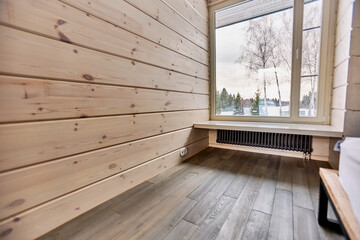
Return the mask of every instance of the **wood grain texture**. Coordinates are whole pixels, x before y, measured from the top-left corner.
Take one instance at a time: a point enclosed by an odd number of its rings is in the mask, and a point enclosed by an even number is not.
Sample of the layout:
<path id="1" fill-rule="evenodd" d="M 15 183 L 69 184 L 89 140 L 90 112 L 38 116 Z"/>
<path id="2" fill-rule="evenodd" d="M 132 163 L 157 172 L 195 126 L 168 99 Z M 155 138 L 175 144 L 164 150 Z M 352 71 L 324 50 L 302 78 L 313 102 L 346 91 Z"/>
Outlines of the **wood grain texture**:
<path id="1" fill-rule="evenodd" d="M 354 137 L 359 137 L 360 135 L 360 127 L 359 123 L 360 117 L 360 111 L 358 111 L 346 110 L 345 114 L 344 133 L 345 136 Z"/>
<path id="2" fill-rule="evenodd" d="M 262 212 L 256 211 L 253 210 L 250 215 L 249 220 L 247 224 L 243 235 L 241 239 L 246 240 L 250 240 L 254 239 L 261 240 L 265 240 L 267 239 L 270 221 L 270 215 L 266 214 Z"/>
<path id="3" fill-rule="evenodd" d="M 311 200 L 311 198 L 309 190 L 307 186 L 308 184 L 306 176 L 305 170 L 302 166 L 302 168 L 298 167 L 294 164 L 292 170 L 293 171 L 292 176 L 292 180 L 293 200 L 293 204 L 300 207 L 313 210 L 314 209 Z M 299 160 L 297 164 L 302 164 Z"/>
<path id="4" fill-rule="evenodd" d="M 270 215 L 272 212 L 273 205 L 277 181 L 279 166 L 280 160 L 279 162 L 279 157 L 275 158 L 270 159 L 270 162 L 266 173 L 264 177 L 263 182 L 260 189 L 253 207 L 253 209 Z M 255 214 L 254 219 L 258 218 L 258 214 Z"/>
<path id="5" fill-rule="evenodd" d="M 63 41 L 83 46 L 113 54 L 149 63 L 166 68 L 171 69 L 183 62 L 190 61 L 176 51 L 171 50 L 128 31 L 107 23 L 100 19 L 86 14 L 72 7 L 57 1 L 46 1 L 42 0 L 36 1 L 36 5 L 33 0 L 21 0 L 16 2 L 10 1 L 1 1 L 0 9 L 7 9 L 11 8 L 14 14 L 10 15 L 0 12 L 0 22 L 28 30 L 35 33 L 48 36 Z M 205 50 L 194 46 L 191 58 L 206 65 L 208 64 L 207 53 Z"/>
<path id="6" fill-rule="evenodd" d="M 141 165 L 98 182 L 46 203 L 17 215 L 9 219 L 0 222 L 0 233 L 8 232 L 4 239 L 33 239 L 85 212 L 110 199 L 135 186 L 175 165 L 206 148 L 208 144 L 208 140 L 206 139 L 188 146 L 189 152 L 187 156 L 181 158 L 177 150 L 172 152 Z M 33 226 L 37 226 L 35 229 Z"/>
<path id="7" fill-rule="evenodd" d="M 208 1 L 208 5 L 209 7 L 214 5 L 219 4 L 228 0 L 206 0 Z"/>
<path id="8" fill-rule="evenodd" d="M 5 170 L 37 163 L 48 160 L 118 144 L 125 142 L 173 131 L 178 129 L 190 127 L 197 121 L 202 121 L 208 117 L 208 110 L 201 110 L 199 111 L 173 112 L 161 114 L 144 114 L 138 115 L 82 119 L 15 124 L 6 124 L 0 125 L 0 150 L 2 153 L 0 159 L 1 170 Z"/>
<path id="9" fill-rule="evenodd" d="M 39 240 L 53 240 L 54 238 L 63 239 L 72 239 L 85 240 L 89 239 L 98 232 L 105 229 L 111 226 L 114 222 L 117 223 L 121 216 L 115 212 L 111 208 L 113 203 L 118 202 L 125 202 L 137 195 L 137 193 L 149 188 L 152 184 L 146 181 L 130 189 L 125 192 L 85 213 L 76 218 L 76 221 L 71 221 L 68 223 L 61 226 L 55 230 L 50 233 L 52 234 L 47 234 L 39 238 Z"/>
<path id="10" fill-rule="evenodd" d="M 194 49 L 202 50 L 197 45 L 186 39 L 149 16 L 140 11 L 123 0 L 114 2 L 110 0 L 101 1 L 95 0 L 83 0 L 77 1 L 61 0 L 64 2 L 88 13 L 111 23 L 119 27 L 135 34 L 143 37 L 153 42 L 194 59 L 198 59 L 194 57 L 197 53 Z"/>
<path id="11" fill-rule="evenodd" d="M 258 160 L 256 159 L 252 159 L 248 161 L 241 159 L 241 161 L 244 161 L 241 168 L 239 170 L 234 180 L 226 190 L 224 194 L 226 196 L 232 197 L 237 199 L 240 195 L 243 189 L 248 181 L 250 177 L 253 173 L 255 169 Z M 250 156 L 252 155 L 247 155 Z"/>
<path id="12" fill-rule="evenodd" d="M 192 25 L 187 21 L 177 12 L 172 10 L 170 7 L 160 0 L 150 0 L 146 1 L 136 0 L 126 0 L 126 2 L 139 9 L 148 15 L 165 25 L 202 48 L 208 52 L 208 37 L 204 34 L 199 31 Z M 207 14 L 207 7 L 203 8 L 201 3 L 197 0 L 193 0 L 193 5 L 200 9 L 203 13 L 205 8 Z M 207 61 L 202 63 L 207 64 Z M 204 54 L 205 57 L 208 54 Z"/>
<path id="13" fill-rule="evenodd" d="M 194 122 L 208 120 L 209 78 L 208 37 L 162 1 L 154 0 L 142 9 L 123 0 L 90 1 L 0 0 L 0 154 L 0 192 L 0 238 L 11 239 L 32 239 L 166 170 L 208 146 L 208 132 L 192 130 Z M 187 209 L 194 200 L 183 201 L 181 207 L 165 220 L 171 224 L 161 221 L 166 212 L 182 202 L 181 196 L 168 201 L 165 209 L 143 225 L 149 227 L 136 232 L 136 238 L 145 238 L 155 235 L 165 236 L 181 218 L 176 214 Z M 68 232 L 75 231 L 74 237 L 80 239 L 100 239 L 117 236 L 116 225 L 125 220 L 105 207 L 95 214 L 86 216 L 97 216 L 100 221 L 91 221 L 92 230 L 85 234 L 74 226 Z M 193 0 L 184 11 L 203 19 L 201 29 L 207 29 L 206 3 Z M 210 171 L 200 167 L 197 173 L 189 173 L 187 177 L 195 181 L 187 184 L 195 188 Z M 185 146 L 189 147 L 189 154 L 185 157 L 179 157 L 179 149 Z M 187 195 L 192 191 L 184 186 L 183 195 Z M 160 21 L 152 14 L 159 9 Z M 70 235 L 60 234 L 66 240 Z M 163 201 L 168 200 L 170 196 L 164 196 Z M 103 231 L 105 226 L 112 231 Z M 157 181 L 164 182 L 159 176 Z"/>
<path id="14" fill-rule="evenodd" d="M 125 72 L 132 65 L 137 64 L 136 62 L 109 54 L 99 52 L 82 47 L 54 40 L 6 27 L 0 26 L 1 35 L 0 42 L 2 58 L 0 71 L 6 73 L 17 74 L 19 70 L 17 66 L 22 65 L 21 74 L 26 75 L 65 79 L 80 80 L 90 82 L 98 82 L 93 79 L 107 79 L 113 82 L 118 79 L 117 75 L 121 74 L 119 66 L 121 70 L 121 65 L 128 65 L 123 67 Z M 193 76 L 208 79 L 208 67 L 183 56 L 173 56 L 172 60 L 164 58 L 160 61 L 168 65 L 167 70 L 173 70 Z M 154 51 L 145 53 L 146 56 L 151 57 L 158 54 L 157 47 Z M 136 51 L 136 47 L 127 49 L 132 57 Z M 137 53 L 143 54 L 142 50 Z M 177 60 L 178 63 L 172 62 Z M 161 56 L 165 56 L 162 52 Z"/>
<path id="15" fill-rule="evenodd" d="M 185 221 L 183 219 L 184 215 L 191 209 L 193 208 L 196 203 L 197 202 L 188 198 L 184 198 L 181 202 L 170 210 L 165 216 L 161 218 L 153 224 L 153 226 L 148 228 L 144 233 L 140 235 L 137 239 L 141 239 L 145 240 L 150 239 L 158 239 L 169 238 L 175 235 L 186 238 L 186 236 L 192 235 L 192 232 L 197 228 L 189 224 L 183 225 Z M 186 232 L 180 233 L 176 231 L 184 231 Z"/>
<path id="16" fill-rule="evenodd" d="M 244 170 L 243 165 L 255 162 L 256 167 L 267 169 L 263 179 L 262 186 L 269 170 L 278 168 L 278 162 L 275 156 L 250 153 L 238 152 L 234 154 L 229 150 L 209 148 L 186 161 L 170 169 L 150 180 L 116 197 L 40 238 L 41 240 L 60 239 L 78 240 L 85 239 L 177 239 L 207 240 L 216 239 L 225 223 L 233 214 L 244 213 L 244 209 L 250 209 L 248 220 L 236 225 L 234 229 L 244 228 L 243 235 L 238 235 L 236 239 L 266 239 L 294 239 L 293 231 L 308 231 L 319 230 L 319 239 L 324 240 L 345 239 L 330 230 L 319 227 L 314 221 L 316 215 L 314 210 L 306 210 L 305 214 L 295 212 L 297 220 L 293 216 L 292 191 L 276 189 L 273 211 L 268 214 L 255 210 L 252 201 L 242 201 L 241 208 L 235 205 L 238 199 L 222 195 L 214 202 L 215 197 L 220 193 L 216 183 L 219 178 L 211 178 L 223 174 L 225 170 L 236 178 L 242 175 L 250 175 L 251 181 L 258 178 L 257 172 L 232 171 L 231 168 L 224 169 L 224 167 L 236 167 L 240 163 L 240 169 Z M 309 173 L 317 173 L 319 166 L 329 167 L 326 162 L 310 161 L 304 166 L 309 182 L 306 186 L 312 194 L 318 191 L 318 179 L 310 177 Z M 193 200 L 188 198 L 186 194 L 206 183 L 215 188 L 208 188 L 207 194 L 203 196 L 198 204 Z M 197 215 L 193 213 L 201 213 L 193 219 L 198 219 L 197 225 L 187 221 L 188 217 Z M 312 236 L 313 232 L 304 232 L 302 236 Z M 311 220 L 311 226 L 302 221 Z M 203 206 L 195 211 L 196 205 Z M 241 195 L 247 194 L 249 190 L 245 190 Z M 287 172 L 292 178 L 292 171 Z M 292 162 L 297 159 L 287 159 Z M 223 157 L 233 155 L 227 159 Z M 268 198 L 264 193 L 263 198 Z M 293 223 L 299 224 L 294 227 Z"/>
<path id="17" fill-rule="evenodd" d="M 54 161 L 0 174 L 0 219 L 3 219 L 11 215 L 42 203 L 97 181 L 131 168 L 155 158 L 190 144 L 207 138 L 207 132 L 196 130 L 190 128 L 132 142 L 69 157 Z M 17 205 L 13 205 L 20 199 L 24 203 Z M 164 146 L 164 142 L 168 143 Z"/>
<path id="18" fill-rule="evenodd" d="M 350 239 L 357 239 L 360 234 L 360 225 L 356 218 L 351 206 L 351 203 L 345 191 L 341 185 L 339 178 L 338 172 L 337 170 L 333 170 L 322 168 L 320 168 L 320 176 L 329 195 L 343 224 L 346 229 Z"/>
<path id="19" fill-rule="evenodd" d="M 196 230 L 198 227 L 195 225 L 191 223 L 184 220 L 181 220 L 171 231 L 168 235 L 165 236 L 164 240 L 184 240 L 189 239 L 191 235 L 193 235 Z"/>
<path id="20" fill-rule="evenodd" d="M 316 240 L 320 238 L 319 233 L 317 228 L 317 224 L 318 224 L 315 218 L 313 211 L 299 207 L 295 206 L 293 206 L 294 222 L 294 240 Z"/>
<path id="21" fill-rule="evenodd" d="M 239 238 L 243 235 L 245 228 L 247 222 L 257 195 L 262 183 L 263 178 L 267 169 L 268 159 L 260 159 L 258 163 L 253 175 L 252 175 L 241 193 L 234 206 L 235 211 L 232 211 L 225 222 L 220 231 L 216 239 L 235 239 Z"/>
<path id="22" fill-rule="evenodd" d="M 46 80 L 20 78 L 4 76 L 0 76 L 0 122 L 57 119 L 100 116 L 143 113 L 201 109 L 208 109 L 208 95 L 204 95 L 185 93 L 164 91 L 123 87 L 107 86 L 94 84 L 74 83 Z"/>
<path id="23" fill-rule="evenodd" d="M 268 239 L 272 239 L 285 240 L 293 239 L 293 225 L 292 200 L 292 196 L 291 192 L 285 190 L 277 189 L 276 191 L 273 209 L 273 213 L 271 217 L 269 231 Z"/>
<path id="24" fill-rule="evenodd" d="M 290 158 L 282 157 L 281 157 L 278 175 L 277 186 L 277 188 L 289 191 L 291 192 L 292 190 L 292 179 L 291 174 L 288 173 L 292 171 L 292 161 Z"/>
<path id="25" fill-rule="evenodd" d="M 230 197 L 222 196 L 210 211 L 203 221 L 199 225 L 197 229 L 190 239 L 193 240 L 199 240 L 197 239 L 205 240 L 216 239 L 222 227 L 229 215 L 232 211 L 234 207 L 236 200 Z"/>
<path id="26" fill-rule="evenodd" d="M 207 36 L 209 33 L 209 27 L 207 23 L 209 19 L 204 19 L 188 2 L 187 0 L 161 0 L 165 3 L 175 11 L 179 13 L 180 15 L 194 26 L 201 32 Z"/>
<path id="27" fill-rule="evenodd" d="M 188 4 L 190 4 L 197 12 L 201 17 L 207 21 L 208 17 L 208 9 L 206 0 L 186 0 Z"/>

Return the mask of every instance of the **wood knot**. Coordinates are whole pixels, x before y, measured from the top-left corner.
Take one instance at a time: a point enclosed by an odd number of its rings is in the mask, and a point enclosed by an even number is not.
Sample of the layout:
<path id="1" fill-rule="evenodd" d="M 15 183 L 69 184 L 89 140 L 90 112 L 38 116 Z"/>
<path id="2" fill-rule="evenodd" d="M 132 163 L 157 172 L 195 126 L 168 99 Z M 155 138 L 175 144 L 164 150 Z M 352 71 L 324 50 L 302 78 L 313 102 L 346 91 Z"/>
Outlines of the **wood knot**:
<path id="1" fill-rule="evenodd" d="M 90 80 L 94 80 L 94 77 L 92 75 L 88 74 L 83 74 L 82 77 L 87 80 L 92 81 Z"/>
<path id="2" fill-rule="evenodd" d="M 20 205 L 24 203 L 25 201 L 25 199 L 18 199 L 9 204 L 9 207 L 15 207 Z"/>
<path id="3" fill-rule="evenodd" d="M 114 164 L 110 164 L 108 168 L 111 169 L 118 167 L 117 166 L 117 165 L 113 163 Z"/>
<path id="4" fill-rule="evenodd" d="M 1 239 L 2 238 L 5 237 L 11 233 L 12 232 L 12 228 L 9 228 L 7 229 L 0 234 Z"/>
<path id="5" fill-rule="evenodd" d="M 66 21 L 61 19 L 60 18 L 57 22 L 58 25 L 62 25 L 66 23 Z"/>
<path id="6" fill-rule="evenodd" d="M 72 41 L 65 35 L 61 32 L 59 30 L 58 35 L 61 41 L 68 43 L 72 43 Z"/>

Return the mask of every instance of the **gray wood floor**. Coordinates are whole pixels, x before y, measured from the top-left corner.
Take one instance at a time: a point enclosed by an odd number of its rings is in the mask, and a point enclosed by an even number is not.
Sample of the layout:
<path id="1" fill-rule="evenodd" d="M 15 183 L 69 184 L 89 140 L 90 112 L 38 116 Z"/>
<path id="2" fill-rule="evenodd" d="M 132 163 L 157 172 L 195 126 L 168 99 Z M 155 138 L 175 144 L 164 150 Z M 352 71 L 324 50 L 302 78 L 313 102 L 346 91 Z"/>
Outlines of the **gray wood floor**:
<path id="1" fill-rule="evenodd" d="M 219 149 L 209 148 L 184 163 L 171 169 L 101 205 L 45 235 L 41 239 L 163 239 L 171 240 L 182 239 L 288 239 L 343 239 L 343 237 L 319 226 L 316 219 L 318 203 L 318 190 L 319 184 L 318 167 L 329 167 L 327 163 L 314 161 L 304 162 L 299 159 Z"/>

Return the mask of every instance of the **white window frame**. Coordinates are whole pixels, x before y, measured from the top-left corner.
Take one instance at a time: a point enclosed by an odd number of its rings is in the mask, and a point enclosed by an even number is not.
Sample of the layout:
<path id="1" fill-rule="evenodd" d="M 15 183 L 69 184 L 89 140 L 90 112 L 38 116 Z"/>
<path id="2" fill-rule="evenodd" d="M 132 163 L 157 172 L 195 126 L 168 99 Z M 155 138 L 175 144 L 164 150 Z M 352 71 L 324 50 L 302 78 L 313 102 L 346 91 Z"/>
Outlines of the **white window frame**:
<path id="1" fill-rule="evenodd" d="M 295 49 L 301 49 L 302 45 L 302 29 L 304 0 L 294 0 L 293 35 L 292 71 L 290 106 L 290 117 L 256 116 L 220 116 L 215 114 L 215 93 L 216 81 L 215 77 L 216 63 L 215 49 L 216 45 L 215 40 L 215 11 L 240 3 L 246 0 L 229 0 L 213 6 L 209 7 L 210 33 L 210 79 L 211 83 L 210 108 L 210 119 L 219 121 L 235 121 L 258 122 L 275 122 L 319 124 L 330 124 L 331 96 L 332 81 L 334 48 L 336 21 L 336 0 L 323 0 L 323 6 L 321 32 L 320 61 L 319 66 L 319 77 L 317 109 L 317 117 L 299 117 L 300 93 L 300 85 L 301 81 L 300 77 L 301 69 L 301 51 L 297 58 Z"/>

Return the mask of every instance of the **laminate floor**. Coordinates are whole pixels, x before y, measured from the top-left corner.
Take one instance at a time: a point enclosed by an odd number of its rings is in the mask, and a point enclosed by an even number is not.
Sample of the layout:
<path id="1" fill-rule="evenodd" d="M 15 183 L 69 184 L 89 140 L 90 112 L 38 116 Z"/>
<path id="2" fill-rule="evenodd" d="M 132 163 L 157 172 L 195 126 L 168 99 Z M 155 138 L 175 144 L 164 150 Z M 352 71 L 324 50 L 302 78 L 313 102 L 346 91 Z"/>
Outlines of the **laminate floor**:
<path id="1" fill-rule="evenodd" d="M 303 239 L 307 240 L 316 239 L 343 239 L 342 236 L 321 227 L 317 223 L 318 193 L 319 184 L 318 167 L 330 167 L 326 162 L 309 161 L 305 162 L 299 159 L 220 149 L 209 148 L 185 162 L 149 180 L 84 214 L 41 237 L 42 240 L 49 239 L 125 239 L 152 239 L 156 240 L 199 239 Z M 329 212 L 329 217 L 334 213 Z"/>

